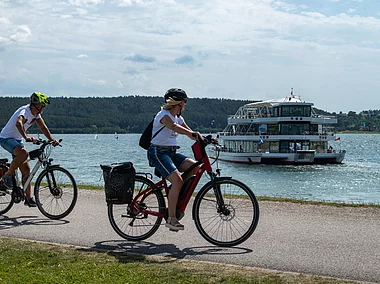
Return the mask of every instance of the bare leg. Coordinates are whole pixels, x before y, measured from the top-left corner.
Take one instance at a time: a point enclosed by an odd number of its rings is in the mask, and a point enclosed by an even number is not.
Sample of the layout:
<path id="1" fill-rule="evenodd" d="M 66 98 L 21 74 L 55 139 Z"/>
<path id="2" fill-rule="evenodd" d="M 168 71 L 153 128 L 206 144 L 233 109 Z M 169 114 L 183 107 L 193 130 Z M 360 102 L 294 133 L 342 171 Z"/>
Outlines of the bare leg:
<path id="1" fill-rule="evenodd" d="M 23 185 L 24 185 L 26 181 L 30 174 L 30 167 L 29 162 L 26 161 L 19 167 L 22 174 L 22 181 Z M 31 187 L 30 182 L 25 191 L 25 194 L 27 198 L 31 198 L 32 196 Z"/>
<path id="2" fill-rule="evenodd" d="M 191 166 L 195 163 L 195 161 L 191 159 L 186 159 L 181 166 L 180 171 L 183 172 L 185 171 Z M 196 175 L 197 172 L 199 168 L 199 166 L 195 167 L 188 175 L 185 176 L 187 177 L 192 175 Z"/>
<path id="3" fill-rule="evenodd" d="M 183 184 L 183 181 L 181 176 L 179 172 L 177 171 L 167 177 L 167 178 L 171 183 L 172 185 L 168 195 L 168 217 L 176 217 L 176 205 L 177 203 L 180 190 Z"/>
<path id="4" fill-rule="evenodd" d="M 24 147 L 18 146 L 13 150 L 14 159 L 13 157 L 13 159 L 8 170 L 5 174 L 5 175 L 12 176 L 16 169 L 23 165 L 25 161 L 26 161 L 28 156 L 28 152 Z"/>

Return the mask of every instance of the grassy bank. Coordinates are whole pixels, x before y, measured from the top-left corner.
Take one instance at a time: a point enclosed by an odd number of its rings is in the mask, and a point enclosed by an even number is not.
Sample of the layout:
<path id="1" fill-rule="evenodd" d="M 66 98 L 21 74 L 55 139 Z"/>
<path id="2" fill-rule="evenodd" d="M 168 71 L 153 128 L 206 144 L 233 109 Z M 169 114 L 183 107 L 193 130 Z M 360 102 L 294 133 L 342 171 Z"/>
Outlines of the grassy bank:
<path id="1" fill-rule="evenodd" d="M 68 246 L 63 246 L 16 239 L 0 238 L 0 283 L 126 283 L 261 283 L 357 283 L 357 282 L 299 274 L 227 265 L 204 262 L 200 262 L 159 257 L 148 257 L 117 252 L 96 251 Z"/>
<path id="2" fill-rule="evenodd" d="M 258 201 L 266 201 L 283 202 L 287 202 L 303 204 L 318 205 L 326 205 L 340 207 L 369 207 L 380 208 L 380 204 L 368 204 L 346 203 L 339 203 L 335 202 L 317 201 L 300 200 L 296 199 L 284 198 L 265 196 L 257 196 Z M 77 186 L 81 189 L 90 190 L 104 190 L 103 186 L 80 185 Z"/>

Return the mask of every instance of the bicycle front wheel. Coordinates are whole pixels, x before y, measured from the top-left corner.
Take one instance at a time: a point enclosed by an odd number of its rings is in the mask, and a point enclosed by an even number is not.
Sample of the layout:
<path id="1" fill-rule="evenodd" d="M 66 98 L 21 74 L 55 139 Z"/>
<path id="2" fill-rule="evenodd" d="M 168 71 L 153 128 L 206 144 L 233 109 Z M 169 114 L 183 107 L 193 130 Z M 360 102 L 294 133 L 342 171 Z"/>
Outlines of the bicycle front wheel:
<path id="1" fill-rule="evenodd" d="M 0 215 L 7 213 L 12 207 L 14 203 L 11 192 L 13 192 L 11 190 L 7 190 L 4 185 L 1 185 L 0 190 Z M 0 178 L 2 177 L 5 172 L 7 172 L 7 167 L 0 165 Z"/>
<path id="2" fill-rule="evenodd" d="M 129 204 L 108 204 L 108 215 L 110 223 L 112 227 L 118 235 L 125 239 L 132 241 L 136 241 L 143 240 L 153 235 L 158 229 L 162 221 L 162 217 L 135 212 L 131 208 Z M 143 200 L 137 200 L 137 205 L 140 210 L 148 210 L 163 213 L 165 208 L 165 201 L 162 192 L 158 190 L 154 190 Z M 141 176 L 135 176 L 134 194 L 138 193 L 155 184 L 151 180 Z"/>
<path id="3" fill-rule="evenodd" d="M 252 234 L 256 228 L 259 218 L 259 206 L 256 198 L 252 191 L 244 184 L 236 180 L 230 179 L 217 179 L 215 190 L 211 182 L 205 185 L 199 192 L 194 202 L 194 219 L 196 227 L 200 233 L 206 240 L 214 245 L 228 247 L 237 245 L 248 239 Z M 222 204 L 218 204 L 216 196 L 216 191 L 220 192 Z"/>
<path id="4" fill-rule="evenodd" d="M 37 206 L 42 214 L 48 218 L 53 219 L 60 219 L 66 217 L 73 209 L 77 201 L 78 189 L 75 180 L 68 170 L 57 166 L 54 166 L 41 172 L 36 181 L 34 190 Z"/>

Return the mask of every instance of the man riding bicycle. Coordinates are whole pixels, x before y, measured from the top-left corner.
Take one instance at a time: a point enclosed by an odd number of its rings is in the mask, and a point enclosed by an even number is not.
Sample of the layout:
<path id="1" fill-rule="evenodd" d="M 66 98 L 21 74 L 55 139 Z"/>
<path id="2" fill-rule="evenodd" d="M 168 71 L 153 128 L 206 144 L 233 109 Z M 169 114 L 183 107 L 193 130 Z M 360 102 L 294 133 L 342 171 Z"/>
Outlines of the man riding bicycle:
<path id="1" fill-rule="evenodd" d="M 52 138 L 52 136 L 49 130 L 41 116 L 45 107 L 50 103 L 46 95 L 39 92 L 34 92 L 30 98 L 30 103 L 21 107 L 16 110 L 2 130 L 0 134 L 0 145 L 12 155 L 13 159 L 8 170 L 2 178 L 4 185 L 7 189 L 13 189 L 12 176 L 15 170 L 19 168 L 22 174 L 22 182 L 24 183 L 27 179 L 30 173 L 30 166 L 28 160 L 28 152 L 23 144 L 22 139 L 24 138 L 26 142 L 34 142 L 38 139 L 27 135 L 26 131 L 36 122 L 41 131 L 49 141 L 54 141 L 55 144 L 59 145 L 59 141 Z M 36 204 L 32 196 L 30 183 L 25 191 L 26 199 L 24 204 L 35 208 Z"/>

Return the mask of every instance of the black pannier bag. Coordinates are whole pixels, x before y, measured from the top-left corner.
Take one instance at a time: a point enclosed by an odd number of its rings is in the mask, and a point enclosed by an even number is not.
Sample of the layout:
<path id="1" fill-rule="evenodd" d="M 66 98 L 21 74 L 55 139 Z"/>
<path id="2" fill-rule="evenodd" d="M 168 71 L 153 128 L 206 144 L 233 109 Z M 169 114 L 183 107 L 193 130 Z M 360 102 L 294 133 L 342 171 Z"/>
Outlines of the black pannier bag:
<path id="1" fill-rule="evenodd" d="M 128 204 L 132 201 L 134 188 L 135 178 L 135 169 L 132 162 L 124 162 L 122 163 L 114 163 L 110 165 L 100 165 L 101 169 L 103 170 L 103 174 L 105 185 L 104 184 L 106 199 L 106 203 L 119 204 Z"/>

